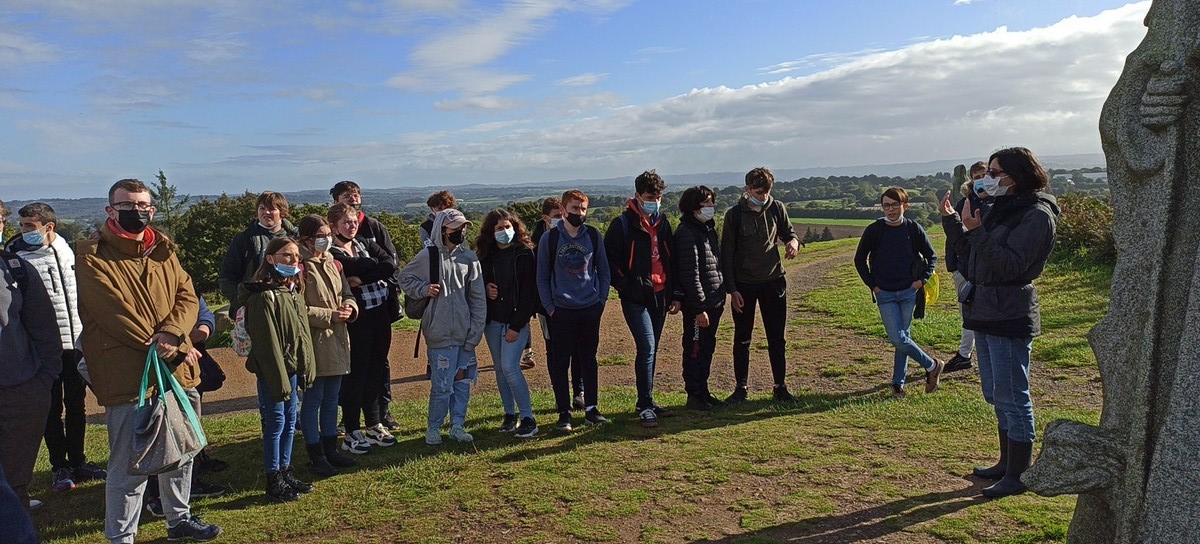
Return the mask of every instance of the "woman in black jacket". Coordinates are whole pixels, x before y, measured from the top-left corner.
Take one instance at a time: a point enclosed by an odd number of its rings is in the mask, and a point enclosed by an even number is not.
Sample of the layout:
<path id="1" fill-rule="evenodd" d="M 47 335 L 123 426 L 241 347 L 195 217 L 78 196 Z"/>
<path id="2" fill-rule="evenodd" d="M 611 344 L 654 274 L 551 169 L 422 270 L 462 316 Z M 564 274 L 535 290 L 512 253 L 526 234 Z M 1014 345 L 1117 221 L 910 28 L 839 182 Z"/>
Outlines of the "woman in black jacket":
<path id="1" fill-rule="evenodd" d="M 683 353 L 683 371 L 688 409 L 709 410 L 723 403 L 708 390 L 708 381 L 716 340 L 716 332 L 723 310 L 726 291 L 720 265 L 720 248 L 713 218 L 715 213 L 715 192 L 711 189 L 702 185 L 688 188 L 682 193 L 678 206 L 681 213 L 681 221 L 674 235 L 671 253 L 674 257 L 672 306 L 679 305 L 683 313 L 684 334 L 682 339 Z"/>
<path id="2" fill-rule="evenodd" d="M 1040 317 L 1037 293 L 1032 281 L 1041 275 L 1054 245 L 1058 207 L 1053 196 L 1044 192 L 1048 185 L 1048 176 L 1031 151 L 1020 147 L 1000 150 L 991 155 L 983 189 L 995 199 L 987 216 L 982 216 L 966 202 L 960 218 L 946 196 L 942 201 L 943 226 L 949 243 L 961 252 L 970 251 L 968 264 L 970 281 L 959 290 L 964 327 L 975 331 L 981 383 L 985 400 L 996 409 L 1000 442 L 1000 460 L 995 466 L 975 469 L 975 476 L 1001 480 L 982 491 L 985 496 L 998 497 L 1021 493 L 1026 489 L 1019 476 L 1028 468 L 1035 434 L 1033 409 L 1029 383 L 1030 356 L 1033 338 L 1040 333 Z"/>

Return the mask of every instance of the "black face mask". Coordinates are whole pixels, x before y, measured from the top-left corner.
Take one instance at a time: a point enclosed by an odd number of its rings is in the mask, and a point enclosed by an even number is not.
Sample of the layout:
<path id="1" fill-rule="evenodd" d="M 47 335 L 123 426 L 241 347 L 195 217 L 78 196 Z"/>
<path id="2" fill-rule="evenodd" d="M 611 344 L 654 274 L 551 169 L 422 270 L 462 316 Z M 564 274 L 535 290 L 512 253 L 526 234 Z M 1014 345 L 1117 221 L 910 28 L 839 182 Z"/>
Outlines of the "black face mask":
<path id="1" fill-rule="evenodd" d="M 117 224 L 126 231 L 133 234 L 138 234 L 145 230 L 150 220 L 150 216 L 149 211 L 141 211 L 134 209 L 129 210 L 118 210 L 118 215 Z"/>
<path id="2" fill-rule="evenodd" d="M 447 238 L 450 243 L 455 245 L 459 245 L 463 244 L 464 240 L 464 231 L 458 230 L 447 235 Z"/>
<path id="3" fill-rule="evenodd" d="M 571 225 L 575 227 L 579 227 L 583 225 L 586 221 L 586 217 L 579 214 L 571 213 L 566 214 L 566 221 Z"/>

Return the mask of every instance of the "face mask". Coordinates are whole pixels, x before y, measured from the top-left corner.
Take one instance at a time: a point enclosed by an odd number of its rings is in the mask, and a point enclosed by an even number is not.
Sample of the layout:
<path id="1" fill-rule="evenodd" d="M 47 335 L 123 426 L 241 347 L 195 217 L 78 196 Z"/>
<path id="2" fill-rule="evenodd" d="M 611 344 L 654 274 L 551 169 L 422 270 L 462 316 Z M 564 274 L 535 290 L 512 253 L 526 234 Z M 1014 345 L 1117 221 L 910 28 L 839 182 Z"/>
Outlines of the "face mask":
<path id="1" fill-rule="evenodd" d="M 983 183 L 983 189 L 988 195 L 996 197 L 1003 196 L 1008 192 L 1009 187 L 1000 185 L 999 182 L 1001 178 L 997 178 L 990 176 L 986 176 L 981 180 Z"/>
<path id="2" fill-rule="evenodd" d="M 515 236 L 515 231 L 511 226 L 501 231 L 496 231 L 494 234 L 497 242 L 503 244 L 508 244 L 512 242 Z"/>
<path id="3" fill-rule="evenodd" d="M 133 234 L 138 234 L 145 230 L 150 220 L 150 216 L 149 211 L 141 211 L 135 209 L 131 210 L 119 210 L 117 222 L 120 227 L 126 231 Z"/>
<path id="4" fill-rule="evenodd" d="M 981 177 L 981 179 L 975 181 L 973 185 L 973 191 L 978 194 L 980 191 L 984 191 L 984 181 Z"/>
<path id="5" fill-rule="evenodd" d="M 765 206 L 770 199 L 768 195 L 765 200 L 760 200 L 751 194 L 747 192 L 747 198 L 749 203 L 753 206 L 757 207 L 761 207 Z"/>
<path id="6" fill-rule="evenodd" d="M 299 273 L 299 267 L 297 266 L 289 265 L 281 263 L 276 263 L 274 266 L 276 272 L 285 277 L 293 277 Z"/>
<path id="7" fill-rule="evenodd" d="M 586 216 L 578 214 L 572 213 L 568 213 L 566 217 L 567 222 L 571 225 L 577 228 L 584 224 L 586 220 Z"/>
<path id="8" fill-rule="evenodd" d="M 328 236 L 314 239 L 314 249 L 319 253 L 323 253 L 329 250 L 332 244 L 332 239 Z"/>
<path id="9" fill-rule="evenodd" d="M 660 202 L 654 201 L 642 201 L 642 207 L 645 213 L 650 216 L 654 216 L 658 214 L 660 206 Z"/>
<path id="10" fill-rule="evenodd" d="M 40 246 L 43 244 L 45 237 L 40 230 L 33 230 L 22 234 L 22 240 L 28 244 L 34 246 Z"/>
<path id="11" fill-rule="evenodd" d="M 464 242 L 464 231 L 458 230 L 447 235 L 448 241 L 455 246 L 460 245 Z"/>
<path id="12" fill-rule="evenodd" d="M 550 223 L 550 228 L 557 228 L 562 221 L 562 218 L 551 218 Z"/>
<path id="13" fill-rule="evenodd" d="M 698 217 L 702 222 L 706 222 L 712 220 L 715 215 L 715 207 L 701 207 L 698 213 Z"/>

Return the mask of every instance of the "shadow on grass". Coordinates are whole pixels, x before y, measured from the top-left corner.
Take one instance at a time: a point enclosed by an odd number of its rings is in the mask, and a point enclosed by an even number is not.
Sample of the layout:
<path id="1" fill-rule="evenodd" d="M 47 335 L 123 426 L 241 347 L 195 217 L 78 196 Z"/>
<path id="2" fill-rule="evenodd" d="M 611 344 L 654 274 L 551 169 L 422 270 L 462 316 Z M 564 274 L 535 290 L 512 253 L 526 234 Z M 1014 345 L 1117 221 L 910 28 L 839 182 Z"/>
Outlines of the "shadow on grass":
<path id="1" fill-rule="evenodd" d="M 980 493 L 984 483 L 965 479 L 969 486 L 954 491 L 930 493 L 907 498 L 849 513 L 814 517 L 766 528 L 746 534 L 733 536 L 722 539 L 694 541 L 698 544 L 766 542 L 783 542 L 801 544 L 839 544 L 874 540 L 898 533 L 906 528 L 926 522 L 987 501 Z"/>

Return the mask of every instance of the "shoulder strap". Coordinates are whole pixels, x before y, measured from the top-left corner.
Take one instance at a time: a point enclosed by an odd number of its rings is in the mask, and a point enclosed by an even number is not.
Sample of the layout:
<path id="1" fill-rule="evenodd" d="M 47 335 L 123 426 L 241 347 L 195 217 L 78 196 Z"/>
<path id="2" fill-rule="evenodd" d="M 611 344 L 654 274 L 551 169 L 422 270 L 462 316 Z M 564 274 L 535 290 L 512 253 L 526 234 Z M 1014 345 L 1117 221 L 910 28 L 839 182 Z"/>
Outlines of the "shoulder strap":
<path id="1" fill-rule="evenodd" d="M 427 248 L 429 256 L 429 283 L 435 283 L 435 278 L 437 279 L 436 283 L 441 284 L 440 255 L 438 248 L 435 246 L 428 246 Z"/>
<path id="2" fill-rule="evenodd" d="M 588 232 L 593 248 L 593 255 L 591 261 L 591 263 L 593 270 L 598 272 L 598 266 L 596 262 L 599 244 L 599 234 L 598 229 L 589 226 L 585 226 Z M 628 231 L 626 230 L 624 234 L 628 237 Z M 625 217 L 623 213 L 621 217 Z"/>
<path id="3" fill-rule="evenodd" d="M 730 226 L 733 230 L 733 234 L 735 237 L 739 234 L 743 212 L 740 200 L 731 211 L 733 212 L 730 216 Z"/>
<path id="4" fill-rule="evenodd" d="M 553 280 L 555 272 L 557 251 L 560 233 L 558 228 L 551 228 L 548 243 L 548 247 L 549 251 L 548 258 L 551 286 L 553 289 Z"/>

